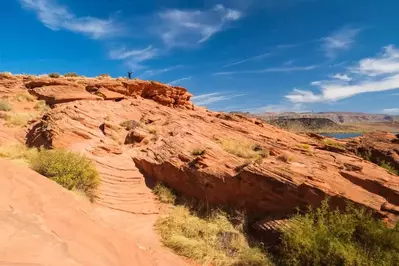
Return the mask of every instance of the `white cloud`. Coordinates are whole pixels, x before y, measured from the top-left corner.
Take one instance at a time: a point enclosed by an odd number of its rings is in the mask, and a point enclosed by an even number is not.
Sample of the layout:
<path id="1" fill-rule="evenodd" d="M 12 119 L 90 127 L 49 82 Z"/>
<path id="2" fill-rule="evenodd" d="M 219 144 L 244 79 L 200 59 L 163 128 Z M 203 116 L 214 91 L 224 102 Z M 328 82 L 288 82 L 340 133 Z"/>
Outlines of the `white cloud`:
<path id="1" fill-rule="evenodd" d="M 177 85 L 181 83 L 182 81 L 189 80 L 193 77 L 189 76 L 187 77 L 185 77 L 169 82 L 168 85 Z"/>
<path id="2" fill-rule="evenodd" d="M 389 108 L 387 109 L 383 109 L 382 112 L 388 114 L 394 114 L 392 115 L 398 114 L 399 116 L 399 108 Z"/>
<path id="3" fill-rule="evenodd" d="M 337 73 L 337 74 L 331 76 L 331 78 L 332 78 L 344 81 L 350 81 L 353 79 L 346 74 L 341 74 Z"/>
<path id="4" fill-rule="evenodd" d="M 159 69 L 153 69 L 147 70 L 138 77 L 143 79 L 151 77 L 157 75 L 174 70 L 182 66 L 178 65 L 177 66 L 173 66 L 165 68 Z"/>
<path id="5" fill-rule="evenodd" d="M 377 92 L 398 89 L 399 87 L 399 50 L 392 46 L 388 46 L 384 48 L 384 52 L 376 57 L 360 60 L 358 64 L 348 68 L 348 73 L 342 75 L 356 74 L 355 79 L 344 83 L 342 79 L 337 81 L 336 79 L 332 80 L 319 81 L 310 83 L 314 86 L 320 87 L 320 93 L 314 93 L 314 91 L 294 89 L 292 93 L 284 96 L 292 102 L 298 103 L 311 102 L 331 102 L 354 96 L 360 94 L 370 92 Z"/>
<path id="6" fill-rule="evenodd" d="M 37 15 L 38 19 L 47 27 L 54 31 L 65 30 L 83 34 L 95 39 L 112 36 L 121 33 L 121 28 L 115 21 L 110 18 L 106 19 L 101 19 L 89 16 L 83 17 L 78 17 L 64 6 L 60 5 L 54 0 L 19 0 L 23 8 L 34 11 Z"/>
<path id="7" fill-rule="evenodd" d="M 382 112 L 387 114 L 394 115 L 399 115 L 399 108 L 389 108 L 387 109 L 383 109 Z"/>
<path id="8" fill-rule="evenodd" d="M 379 57 L 375 58 L 368 58 L 361 60 L 358 66 L 352 69 L 353 72 L 365 75 L 374 76 L 372 77 L 387 74 L 399 73 L 399 49 L 397 49 L 392 45 L 384 47 L 384 51 Z"/>
<path id="9" fill-rule="evenodd" d="M 115 60 L 124 60 L 125 64 L 133 71 L 145 68 L 141 63 L 145 61 L 147 61 L 157 57 L 159 54 L 159 50 L 155 48 L 154 49 L 151 45 L 143 49 L 127 49 L 123 47 L 109 51 L 109 58 Z"/>
<path id="10" fill-rule="evenodd" d="M 191 45 L 205 42 L 218 32 L 222 31 L 226 26 L 228 22 L 234 21 L 239 19 L 243 16 L 240 11 L 227 8 L 222 5 L 216 5 L 211 9 L 203 11 L 201 10 L 190 10 L 168 9 L 158 13 L 159 20 L 155 26 L 157 29 L 157 33 L 165 44 L 170 47 L 175 46 L 191 46 Z"/>
<path id="11" fill-rule="evenodd" d="M 348 50 L 353 46 L 355 42 L 355 38 L 361 30 L 361 29 L 358 28 L 344 27 L 334 32 L 329 36 L 322 38 L 322 48 L 324 51 L 326 56 L 330 58 L 335 58 L 340 51 L 343 51 Z"/>
<path id="12" fill-rule="evenodd" d="M 253 113 L 275 113 L 294 112 L 307 112 L 307 111 L 302 104 L 298 103 L 299 104 L 286 104 L 282 103 L 284 104 L 273 105 L 269 105 L 255 108 L 245 109 L 241 111 L 243 111 Z"/>
<path id="13" fill-rule="evenodd" d="M 266 57 L 272 56 L 274 54 L 272 53 L 266 53 L 256 56 L 245 59 L 228 64 L 227 64 L 222 67 L 229 67 L 237 65 L 251 61 L 253 61 L 265 58 Z"/>
<path id="14" fill-rule="evenodd" d="M 229 100 L 234 98 L 244 96 L 244 94 L 225 94 L 218 92 L 214 92 L 216 93 L 211 93 L 199 95 L 192 97 L 191 100 L 197 105 L 208 105 L 213 104 L 217 102 Z"/>
<path id="15" fill-rule="evenodd" d="M 308 66 L 300 66 L 284 67 L 280 67 L 270 68 L 255 70 L 233 71 L 225 72 L 217 72 L 212 75 L 218 76 L 221 75 L 246 74 L 258 74 L 276 72 L 286 72 L 303 71 L 307 71 L 312 70 L 318 67 L 319 66 L 314 65 L 310 65 Z"/>

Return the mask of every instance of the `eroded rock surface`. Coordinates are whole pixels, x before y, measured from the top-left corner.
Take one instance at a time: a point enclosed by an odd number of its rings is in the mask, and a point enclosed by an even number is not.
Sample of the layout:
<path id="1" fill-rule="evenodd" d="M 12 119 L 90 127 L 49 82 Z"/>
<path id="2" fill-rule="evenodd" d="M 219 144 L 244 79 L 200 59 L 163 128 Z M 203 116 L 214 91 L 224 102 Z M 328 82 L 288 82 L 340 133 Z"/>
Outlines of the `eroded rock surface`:
<path id="1" fill-rule="evenodd" d="M 71 96 L 68 101 L 57 101 L 52 103 L 52 109 L 47 112 L 35 123 L 30 126 L 26 136 L 26 143 L 31 146 L 62 148 L 85 153 L 96 165 L 101 175 L 101 184 L 97 194 L 97 206 L 102 206 L 101 217 L 133 239 L 140 239 L 141 243 L 146 243 L 144 250 L 150 249 L 156 254 L 166 254 L 147 235 L 155 236 L 152 225 L 159 210 L 150 189 L 156 180 L 163 182 L 177 191 L 213 204 L 224 204 L 246 209 L 250 214 L 267 215 L 275 213 L 288 214 L 295 212 L 297 207 L 317 206 L 328 196 L 334 206 L 342 207 L 349 201 L 374 211 L 381 217 L 396 221 L 399 203 L 399 177 L 389 173 L 377 165 L 355 155 L 348 142 L 336 140 L 334 144 L 317 135 L 299 135 L 279 129 L 256 119 L 238 115 L 213 112 L 193 105 L 189 100 L 191 95 L 183 88 L 170 86 L 156 82 L 120 79 L 86 79 L 82 78 L 56 79 L 29 77 L 14 77 L 5 81 L 0 78 L 0 89 L 11 94 L 14 90 L 45 91 L 53 90 L 55 98 L 62 96 L 56 93 L 60 88 L 102 98 L 94 100 Z M 102 97 L 103 91 L 118 93 L 118 97 Z M 149 227 L 147 231 L 137 233 L 144 224 Z M 168 260 L 157 255 L 159 265 Z M 177 264 L 172 257 L 168 265 Z M 135 265 L 142 265 L 136 257 Z M 143 221 L 139 224 L 131 221 Z M 391 143 L 395 136 L 391 135 Z"/>
<path id="2" fill-rule="evenodd" d="M 96 208 L 85 199 L 65 189 L 44 177 L 25 167 L 6 160 L 0 159 L 0 166 L 2 170 L 0 180 L 0 264 L 9 266 L 26 265 L 46 266 L 50 265 L 71 266 L 102 266 L 161 265 L 186 265 L 172 254 L 168 256 L 159 256 L 159 251 L 147 249 L 144 243 L 133 237 L 129 236 L 130 232 L 119 229 L 117 221 L 124 221 L 116 214 L 110 215 L 106 209 Z M 149 232 L 143 223 L 142 233 Z M 129 227 L 125 223 L 125 229 Z"/>
<path id="3" fill-rule="evenodd" d="M 359 156 L 378 164 L 384 163 L 389 165 L 397 171 L 399 172 L 399 134 L 394 134 L 386 132 L 378 131 L 376 132 L 368 133 L 362 136 L 355 138 L 349 140 L 346 145 L 346 148 Z"/>
<path id="4" fill-rule="evenodd" d="M 253 213 L 293 212 L 296 207 L 317 206 L 326 196 L 330 196 L 333 205 L 342 206 L 348 200 L 379 212 L 383 216 L 389 216 L 389 212 L 380 208 L 386 202 L 399 206 L 399 179 L 378 166 L 353 155 L 343 148 L 326 145 L 324 141 L 287 132 L 253 119 L 213 112 L 203 109 L 182 111 L 163 106 L 153 101 L 140 98 L 136 99 L 130 98 L 119 102 L 76 101 L 72 103 L 61 104 L 52 109 L 46 122 L 46 128 L 37 139 L 41 139 L 55 147 L 65 147 L 70 149 L 77 146 L 83 147 L 88 153 L 94 153 L 105 146 L 119 147 L 122 154 L 129 155 L 133 164 L 146 175 L 164 182 L 173 188 L 185 194 L 216 204 L 226 204 L 244 208 Z M 263 151 L 266 158 L 242 158 L 227 151 L 223 146 L 223 140 L 233 140 L 239 143 L 252 142 L 255 150 Z M 129 120 L 140 121 L 140 125 L 134 129 L 135 134 L 120 125 Z M 203 150 L 202 155 L 193 155 L 197 149 Z"/>

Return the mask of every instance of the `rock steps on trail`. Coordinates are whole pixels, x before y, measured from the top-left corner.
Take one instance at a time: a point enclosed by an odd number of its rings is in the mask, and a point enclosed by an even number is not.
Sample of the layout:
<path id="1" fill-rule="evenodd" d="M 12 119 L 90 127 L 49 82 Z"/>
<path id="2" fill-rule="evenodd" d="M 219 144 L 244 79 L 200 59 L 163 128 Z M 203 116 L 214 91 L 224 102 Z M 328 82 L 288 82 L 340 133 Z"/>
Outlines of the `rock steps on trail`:
<path id="1" fill-rule="evenodd" d="M 97 192 L 96 198 L 96 202 L 100 205 L 108 207 L 112 209 L 135 214 L 155 214 L 160 213 L 156 203 L 155 198 L 150 188 L 147 186 L 145 178 L 135 166 L 131 158 L 127 156 L 117 155 L 107 155 L 103 157 L 93 157 L 91 158 L 95 164 L 100 174 L 100 185 Z"/>

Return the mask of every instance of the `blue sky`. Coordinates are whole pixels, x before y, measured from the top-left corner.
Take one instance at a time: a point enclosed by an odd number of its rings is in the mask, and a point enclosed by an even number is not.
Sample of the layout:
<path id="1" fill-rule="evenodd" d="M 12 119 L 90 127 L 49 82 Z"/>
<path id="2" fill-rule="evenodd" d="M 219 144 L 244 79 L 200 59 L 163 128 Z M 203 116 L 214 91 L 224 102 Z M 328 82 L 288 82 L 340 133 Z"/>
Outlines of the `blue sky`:
<path id="1" fill-rule="evenodd" d="M 214 110 L 228 111 L 237 110 L 256 112 L 310 111 L 351 111 L 376 113 L 399 114 L 399 22 L 398 18 L 399 2 L 395 0 L 295 0 L 204 0 L 200 1 L 158 0 L 135 1 L 129 0 L 4 0 L 0 12 L 0 27 L 2 35 L 0 43 L 0 71 L 35 74 L 76 72 L 82 75 L 93 76 L 103 73 L 108 73 L 115 77 L 125 76 L 127 71 L 132 70 L 135 77 L 160 81 L 185 87 L 195 95 L 193 101 Z"/>

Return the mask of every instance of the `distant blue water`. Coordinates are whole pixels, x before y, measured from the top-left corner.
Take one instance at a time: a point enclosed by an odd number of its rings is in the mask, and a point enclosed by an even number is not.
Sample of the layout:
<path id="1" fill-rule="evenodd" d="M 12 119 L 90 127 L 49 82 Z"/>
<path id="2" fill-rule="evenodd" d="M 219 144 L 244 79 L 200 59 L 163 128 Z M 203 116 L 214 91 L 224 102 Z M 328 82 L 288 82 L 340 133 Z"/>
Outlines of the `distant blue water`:
<path id="1" fill-rule="evenodd" d="M 357 137 L 363 135 L 360 133 L 324 133 L 320 134 L 322 135 L 335 138 L 340 139 L 352 138 Z"/>

